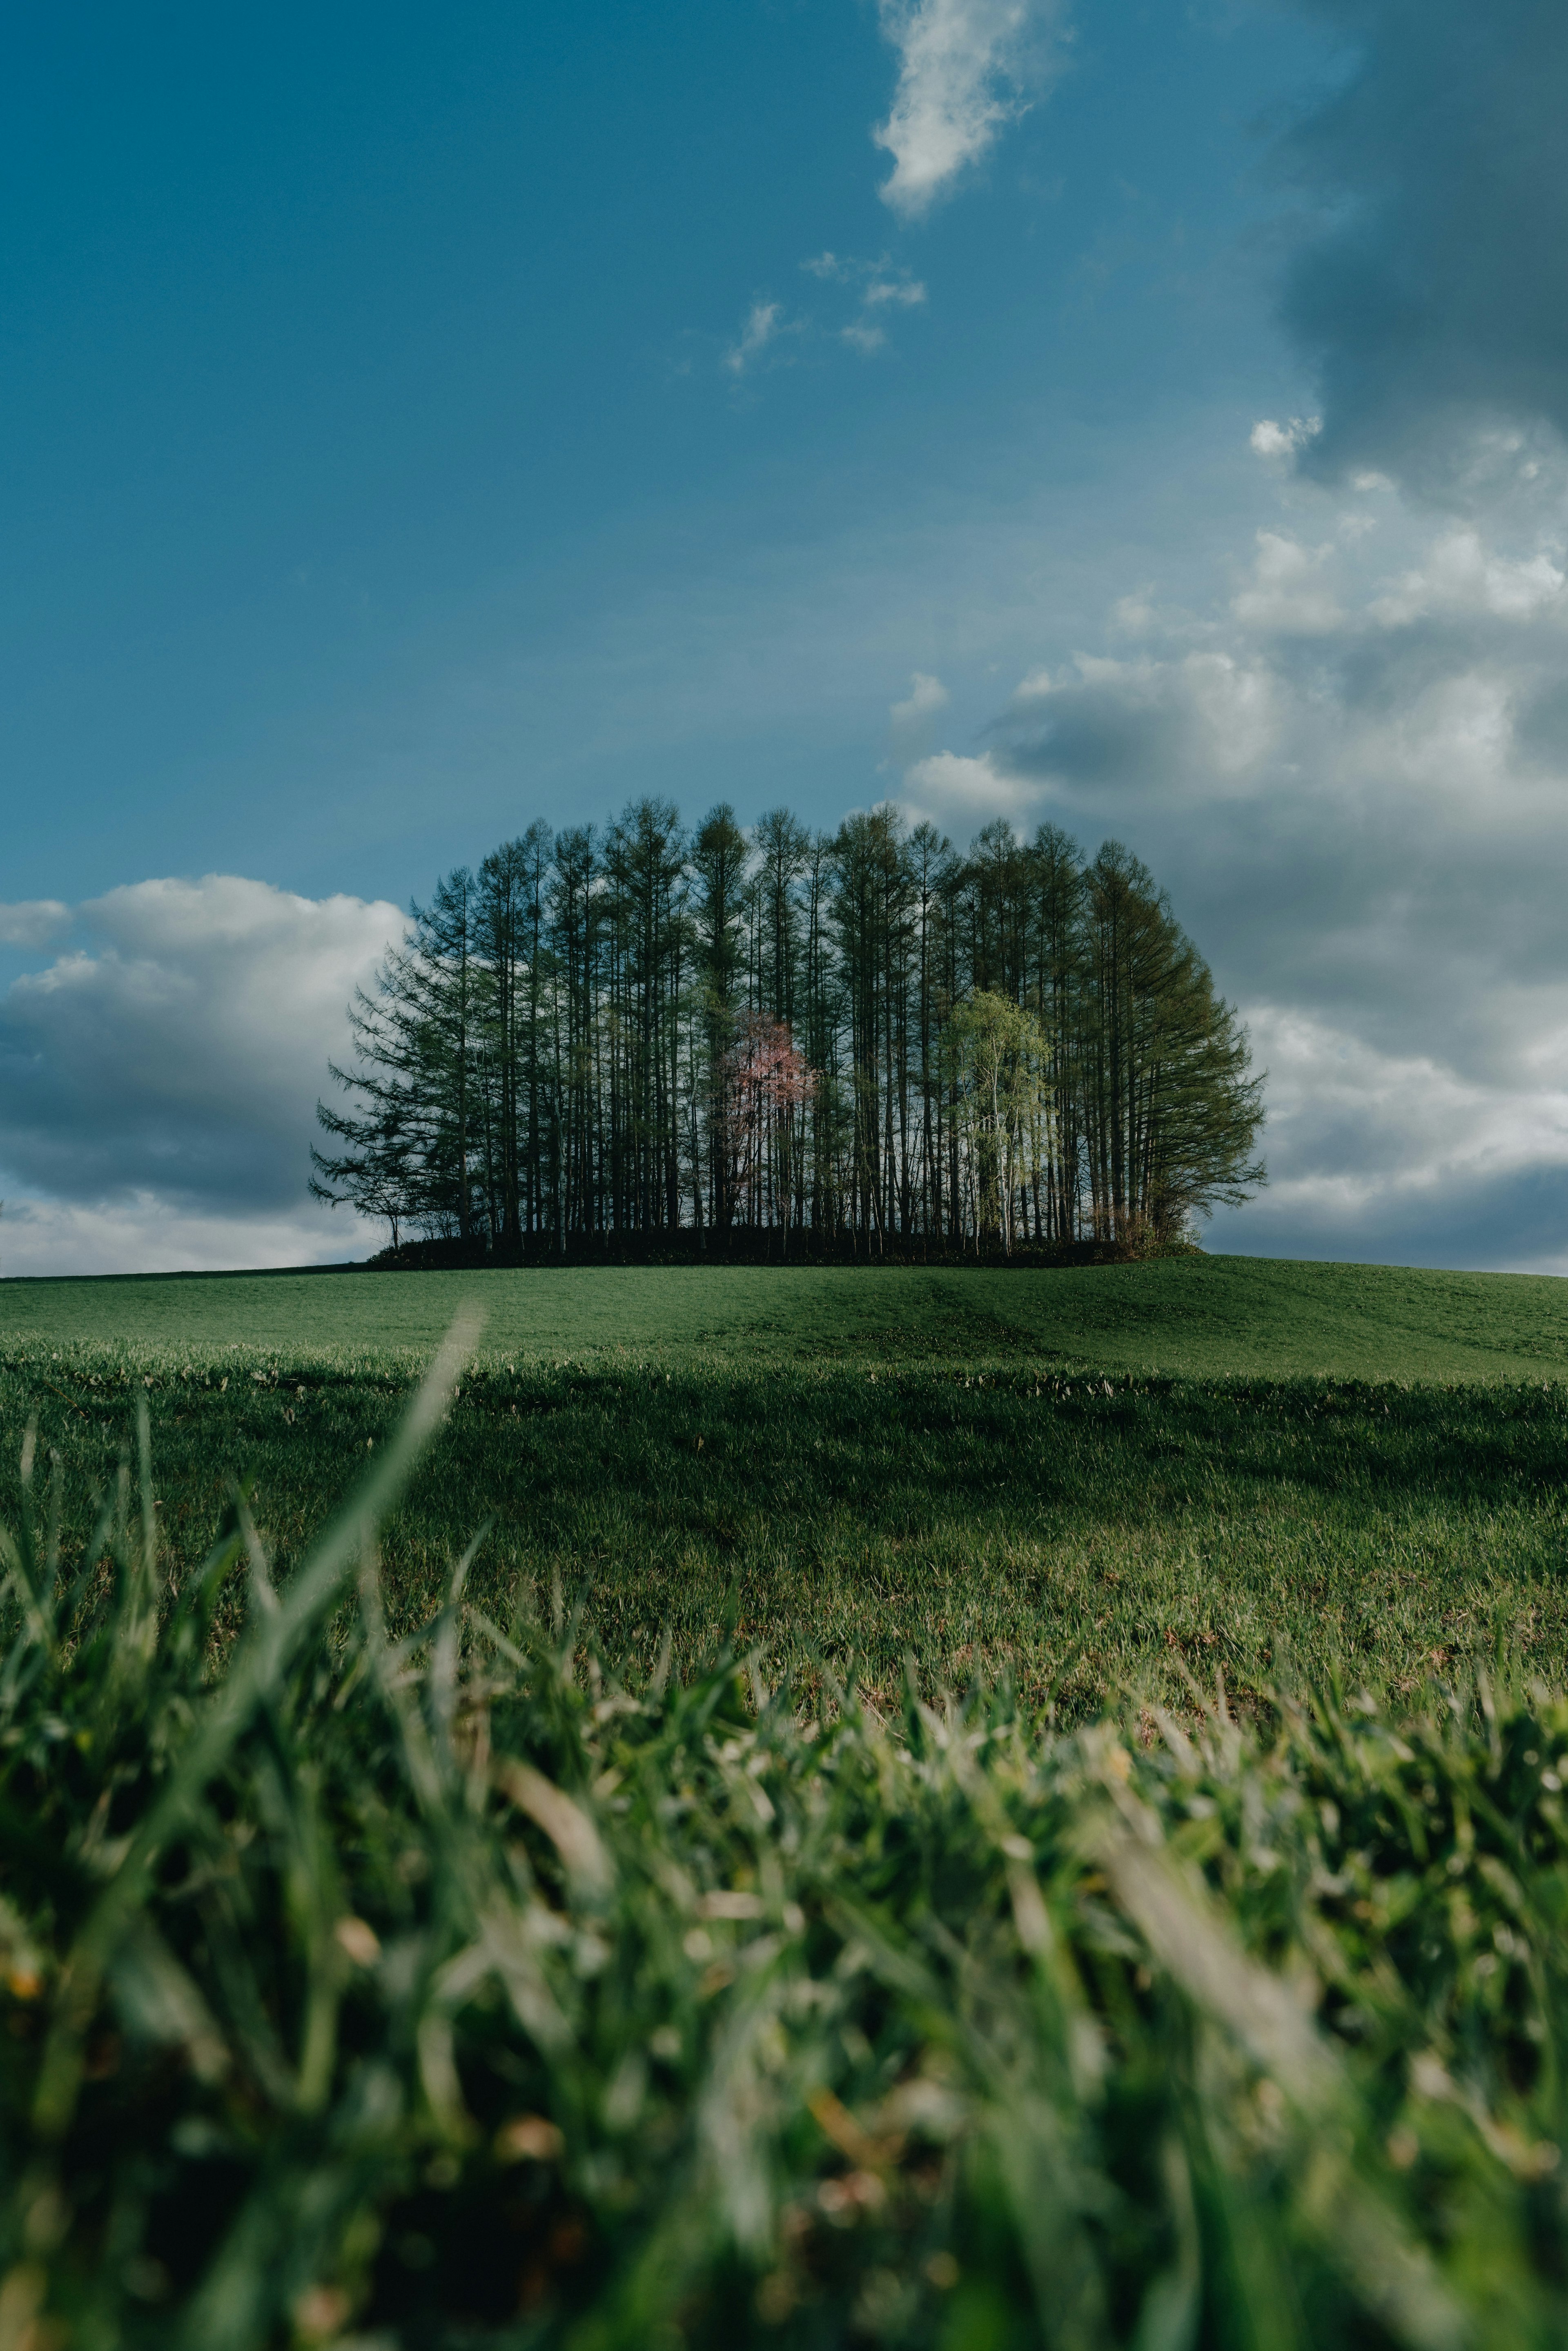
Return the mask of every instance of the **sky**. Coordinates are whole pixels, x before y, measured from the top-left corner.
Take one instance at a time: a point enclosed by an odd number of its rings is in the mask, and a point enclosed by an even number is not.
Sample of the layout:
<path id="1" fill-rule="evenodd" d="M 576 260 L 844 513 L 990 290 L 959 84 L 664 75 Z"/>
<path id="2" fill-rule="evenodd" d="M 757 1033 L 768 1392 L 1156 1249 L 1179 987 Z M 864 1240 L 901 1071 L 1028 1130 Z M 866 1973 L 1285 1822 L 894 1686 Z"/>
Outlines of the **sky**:
<path id="1" fill-rule="evenodd" d="M 888 799 L 965 841 L 991 817 L 1124 841 L 1151 866 L 1249 1029 L 1268 1098 L 1270 1187 L 1207 1228 L 1209 1247 L 1294 1256 L 1568 1272 L 1568 11 L 1540 0 L 606 0 L 122 10 L 60 4 L 17 20 L 0 99 L 0 1275 L 301 1263 L 360 1255 L 377 1237 L 305 1195 L 315 1102 L 346 1042 L 345 1005 L 435 877 L 528 824 L 600 821 L 644 791 L 751 819 L 782 802 L 819 826 Z"/>

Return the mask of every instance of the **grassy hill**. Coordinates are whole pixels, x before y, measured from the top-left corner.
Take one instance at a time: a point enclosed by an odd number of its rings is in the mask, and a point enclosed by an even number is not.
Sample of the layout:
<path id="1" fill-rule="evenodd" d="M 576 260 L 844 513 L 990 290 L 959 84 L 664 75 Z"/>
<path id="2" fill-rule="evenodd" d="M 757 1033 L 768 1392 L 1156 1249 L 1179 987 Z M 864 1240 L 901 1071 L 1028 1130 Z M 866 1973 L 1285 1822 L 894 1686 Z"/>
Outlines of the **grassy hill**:
<path id="1" fill-rule="evenodd" d="M 23 1471 L 0 1499 L 6 1571 L 0 1595 L 0 2342 L 16 2351 L 861 2351 L 1192 2350 L 1509 2351 L 1563 2343 L 1568 1706 L 1521 1674 L 1472 1677 L 1462 1653 L 1477 1632 L 1561 1657 L 1563 1387 L 1176 1379 L 1003 1364 L 618 1359 L 591 1366 L 448 1358 L 397 1434 L 391 1355 L 329 1366 L 85 1346 L 25 1350 L 0 1369 L 0 1421 L 31 1411 L 63 1474 L 57 1499 Z M 221 1500 L 224 1460 L 246 1465 L 260 1534 Z M 727 1612 L 759 1656 L 700 1670 Z M 84 1533 L 84 1476 L 109 1489 L 98 1531 Z M 1402 1675 L 1384 1708 L 1359 1681 Z"/>
<path id="2" fill-rule="evenodd" d="M 646 1353 L 801 1359 L 1029 1359 L 1178 1376 L 1490 1383 L 1568 1374 L 1568 1283 L 1544 1277 L 1470 1274 L 1217 1257 L 1118 1267 L 1038 1270 L 805 1268 L 602 1268 L 378 1275 L 355 1272 L 0 1282 L 0 1350 L 74 1344 L 204 1351 L 240 1345 L 288 1355 L 431 1349 L 465 1299 L 484 1306 L 486 1348 L 530 1363 Z"/>
<path id="3" fill-rule="evenodd" d="M 1220 1259 L 1064 1272 L 714 1269 L 15 1283 L 0 1286 L 0 2344 L 423 2351 L 831 2351 L 1322 2343 L 1500 2351 L 1562 2341 L 1568 1706 L 1550 1698 L 1568 1642 L 1563 1284 Z M 485 1344 L 427 1410 L 418 1473 L 396 1435 L 413 1367 L 469 1296 L 489 1310 Z"/>
<path id="4" fill-rule="evenodd" d="M 645 1670 L 668 1633 L 680 1667 L 695 1671 L 731 1625 L 781 1664 L 807 1648 L 886 1697 L 912 1654 L 936 1684 L 1009 1673 L 1028 1700 L 1079 1716 L 1128 1694 L 1181 1702 L 1189 1671 L 1260 1694 L 1285 1671 L 1339 1672 L 1398 1691 L 1500 1640 L 1552 1667 L 1568 1640 L 1563 1491 L 1568 1284 L 1220 1258 L 1069 1271 L 601 1269 L 444 1275 L 321 1275 L 9 1284 L 0 1290 L 0 1425 L 18 1432 L 31 1414 L 61 1459 L 68 1525 L 85 1537 L 93 1491 L 110 1489 L 135 1395 L 149 1400 L 166 1539 L 181 1571 L 202 1557 L 234 1475 L 251 1478 L 258 1520 L 287 1573 L 359 1459 L 385 1441 L 409 1379 L 465 1297 L 488 1311 L 484 1343 L 442 1443 L 388 1530 L 389 1603 L 402 1630 L 437 1606 L 452 1557 L 487 1521 L 471 1589 L 493 1613 L 547 1612 L 552 1589 L 582 1595 L 585 1629 L 630 1670 Z M 0 1457 L 0 1519 L 16 1456 Z"/>

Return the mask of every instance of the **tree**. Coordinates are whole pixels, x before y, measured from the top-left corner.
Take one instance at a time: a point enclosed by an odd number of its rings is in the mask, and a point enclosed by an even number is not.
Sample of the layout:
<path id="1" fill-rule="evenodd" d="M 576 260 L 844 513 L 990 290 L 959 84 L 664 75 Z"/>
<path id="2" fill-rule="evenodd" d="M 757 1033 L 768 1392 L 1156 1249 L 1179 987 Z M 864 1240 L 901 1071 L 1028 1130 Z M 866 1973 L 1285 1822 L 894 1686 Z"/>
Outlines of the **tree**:
<path id="1" fill-rule="evenodd" d="M 412 1144 L 411 1098 L 400 1089 L 390 1087 L 379 1093 L 369 1109 L 359 1116 L 331 1112 L 326 1103 L 318 1103 L 318 1116 L 322 1128 L 347 1147 L 336 1156 L 311 1150 L 310 1196 L 330 1206 L 348 1205 L 363 1216 L 387 1221 L 392 1250 L 400 1248 L 402 1226 L 418 1217 L 417 1155 Z M 345 1083 L 354 1082 L 334 1068 L 331 1074 Z"/>
<path id="2" fill-rule="evenodd" d="M 1085 882 L 1086 1000 L 1081 1026 L 1084 1091 L 1082 1119 L 1089 1158 L 1094 1230 L 1104 1238 L 1173 1238 L 1193 1214 L 1207 1215 L 1218 1200 L 1238 1205 L 1267 1178 L 1253 1149 L 1262 1120 L 1261 1081 L 1247 1079 L 1248 1043 L 1232 1009 L 1214 991 L 1211 977 L 1145 868 L 1119 843 L 1111 841 L 1090 866 Z"/>
<path id="3" fill-rule="evenodd" d="M 1049 1046 L 1038 1017 L 998 991 L 978 988 L 954 1009 L 943 1032 L 943 1054 L 950 1080 L 956 1123 L 974 1204 L 973 1228 L 977 1242 L 990 1233 L 1000 1233 L 1005 1252 L 1011 1253 L 1019 1190 L 1039 1165 L 1049 1102 Z"/>
<path id="4" fill-rule="evenodd" d="M 712 1222 L 722 1231 L 734 1220 L 735 1184 L 728 1164 L 730 1110 L 727 1096 L 727 1056 L 735 1033 L 736 997 L 745 969 L 741 931 L 748 845 L 727 802 L 710 811 L 696 834 L 693 861 L 695 875 L 695 964 L 702 1008 L 698 1064 L 692 1076 L 693 1095 L 703 1107 L 709 1143 L 706 1157 L 707 1195 Z M 699 1197 L 695 1221 L 704 1222 Z"/>
<path id="5" fill-rule="evenodd" d="M 312 1148 L 310 1193 L 332 1205 L 349 1205 L 389 1223 L 396 1248 L 402 1226 L 470 1237 L 469 1144 L 474 1107 L 475 1014 L 472 935 L 474 883 L 466 868 L 458 868 L 439 883 L 428 907 L 413 906 L 410 936 L 387 953 L 371 991 L 357 990 L 348 1012 L 356 1067 L 329 1066 L 329 1075 L 349 1099 L 341 1110 L 319 1102 L 318 1123 L 340 1148 L 335 1155 Z"/>
<path id="6" fill-rule="evenodd" d="M 743 1015 L 737 1036 L 725 1056 L 726 1158 L 737 1199 L 744 1198 L 750 1211 L 747 1223 L 789 1227 L 799 1190 L 804 1136 L 802 1114 L 815 1093 L 816 1077 L 795 1046 L 787 1025 L 764 1014 Z"/>
<path id="7" fill-rule="evenodd" d="M 814 836 L 779 808 L 747 833 L 722 803 L 688 836 L 670 802 L 643 797 L 606 830 L 529 828 L 468 870 L 447 873 L 349 1016 L 355 1054 L 332 1078 L 349 1099 L 320 1111 L 326 1144 L 312 1161 L 320 1197 L 353 1198 L 396 1227 L 519 1252 L 530 1240 L 777 1223 L 881 1249 L 919 1234 L 962 1244 L 1166 1239 L 1266 1180 L 1256 1145 L 1264 1111 L 1244 1031 L 1153 876 L 1123 844 L 1107 841 L 1091 861 L 1049 824 L 1026 844 L 1005 822 L 988 824 L 961 858 L 937 831 L 884 805 Z"/>

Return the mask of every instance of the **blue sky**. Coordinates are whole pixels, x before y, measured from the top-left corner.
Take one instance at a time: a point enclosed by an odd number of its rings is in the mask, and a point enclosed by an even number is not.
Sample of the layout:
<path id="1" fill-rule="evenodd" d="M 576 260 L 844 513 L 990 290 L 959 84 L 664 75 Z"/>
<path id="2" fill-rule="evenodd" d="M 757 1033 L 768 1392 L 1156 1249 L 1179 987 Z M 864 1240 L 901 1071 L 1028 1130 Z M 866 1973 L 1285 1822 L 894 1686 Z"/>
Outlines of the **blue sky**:
<path id="1" fill-rule="evenodd" d="M 1293 18 L 1112 5 L 1059 37 L 1056 82 L 925 215 L 901 219 L 877 194 L 892 166 L 870 133 L 888 114 L 897 53 L 857 0 L 639 6 L 397 8 L 36 12 L 10 82 L 6 439 L 8 733 L 32 784 L 11 849 L 16 896 L 88 895 L 145 871 L 261 870 L 284 887 L 407 894 L 428 864 L 483 849 L 519 807 L 607 807 L 640 780 L 762 804 L 784 792 L 826 821 L 874 789 L 887 706 L 913 667 L 949 664 L 986 713 L 989 664 L 1024 658 L 1082 598 L 1212 539 L 1239 437 L 1292 386 L 1267 285 L 1267 225 L 1280 208 L 1260 127 L 1297 100 L 1322 50 Z M 865 314 L 888 340 L 867 353 L 838 339 L 862 316 L 862 288 L 802 268 L 829 252 L 926 297 Z M 741 373 L 725 365 L 756 304 L 780 306 L 779 330 Z M 811 617 L 870 589 L 852 644 Z M 949 590 L 949 550 L 992 544 L 978 559 L 960 604 Z"/>
<path id="2" fill-rule="evenodd" d="M 0 1171 L 11 1197 L 0 1270 L 301 1259 L 346 1247 L 297 1196 L 309 1112 L 347 992 L 412 894 L 530 820 L 595 820 L 644 789 L 751 817 L 783 799 L 820 824 L 891 795 L 966 833 L 993 812 L 1122 836 L 1150 861 L 1248 1018 L 1271 1072 L 1273 1193 L 1215 1236 L 1231 1246 L 1458 1262 L 1568 1265 L 1568 977 L 1552 926 L 1562 877 L 1563 268 L 1552 130 L 1568 90 L 1568 29 L 1531 0 L 695 0 L 677 5 L 37 10 L 16 30 L 3 107 L 5 867 L 0 878 Z M 146 1147 L 83 1147 L 107 1123 Z"/>

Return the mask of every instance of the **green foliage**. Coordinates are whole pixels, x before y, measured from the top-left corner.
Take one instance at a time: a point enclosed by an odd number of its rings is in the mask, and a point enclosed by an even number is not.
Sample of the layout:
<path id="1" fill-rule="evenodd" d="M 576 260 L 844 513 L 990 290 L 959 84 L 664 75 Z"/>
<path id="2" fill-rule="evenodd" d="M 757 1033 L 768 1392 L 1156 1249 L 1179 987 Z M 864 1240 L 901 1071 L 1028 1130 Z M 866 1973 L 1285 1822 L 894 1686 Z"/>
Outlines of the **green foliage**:
<path id="1" fill-rule="evenodd" d="M 955 1008 L 941 1035 L 941 1060 L 952 1102 L 952 1123 L 968 1202 L 964 1223 L 979 1238 L 1001 1233 L 1006 1249 L 1011 1250 L 1019 1186 L 1040 1177 L 1051 1155 L 1047 1136 L 1051 1112 L 1049 1042 L 1039 1016 L 993 990 L 977 989 Z"/>
<path id="2" fill-rule="evenodd" d="M 1177 1238 L 1190 1214 L 1246 1197 L 1264 1176 L 1253 1149 L 1263 1110 L 1245 1034 L 1150 872 L 1115 841 L 1092 861 L 1049 824 L 1028 847 L 998 820 L 960 857 L 928 821 L 910 830 L 893 806 L 851 815 L 835 834 L 812 834 L 783 809 L 764 815 L 747 838 L 723 804 L 690 836 L 671 802 L 643 797 L 602 833 L 542 826 L 445 877 L 349 1013 L 354 1066 L 329 1071 L 347 1101 L 318 1107 L 331 1148 L 312 1154 L 316 1196 L 387 1220 L 395 1249 L 400 1230 L 482 1244 L 507 1255 L 591 1237 L 783 1228 L 831 1239 L 850 1231 L 874 1253 L 917 1234 L 962 1242 L 980 1207 L 940 1065 L 937 1034 L 956 1006 L 974 996 L 1029 1014 L 1051 1115 L 993 1207 L 1003 1229 L 1054 1244 Z M 736 1169 L 729 1057 L 738 1019 L 758 1025 L 801 1064 L 787 1151 L 762 1184 Z"/>
<path id="3" fill-rule="evenodd" d="M 242 1493 L 202 1567 L 169 1583 L 142 1406 L 139 1475 L 121 1474 L 87 1544 L 72 1552 L 26 1446 L 6 1567 L 0 1689 L 0 2325 L 12 2344 L 235 2351 L 330 2343 L 414 2351 L 879 2344 L 975 2351 L 989 2346 L 1542 2346 L 1563 2340 L 1567 1705 L 1538 1687 L 1433 1688 L 1409 1720 L 1329 1683 L 1250 1733 L 1213 1700 L 1066 1736 L 1030 1721 L 1005 1690 L 950 1698 L 910 1677 L 886 1719 L 852 1687 L 769 1687 L 744 1659 L 626 1686 L 604 1671 L 560 1601 L 500 1624 L 473 1599 L 470 1551 L 452 1561 L 434 1617 L 395 1639 L 385 1624 L 379 1531 L 423 1445 L 462 1404 L 451 1350 L 350 1506 L 277 1582 Z M 212 1635 L 234 1583 L 245 1587 L 245 1629 L 222 1662 Z"/>

